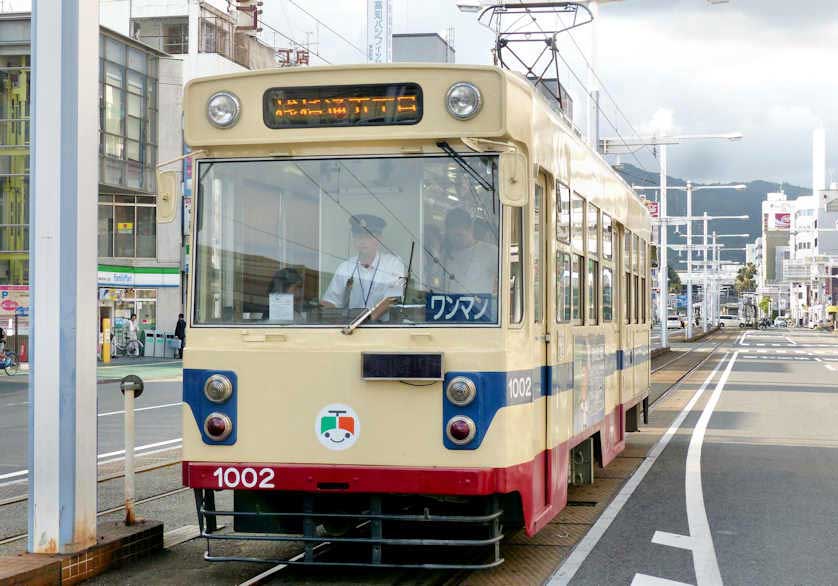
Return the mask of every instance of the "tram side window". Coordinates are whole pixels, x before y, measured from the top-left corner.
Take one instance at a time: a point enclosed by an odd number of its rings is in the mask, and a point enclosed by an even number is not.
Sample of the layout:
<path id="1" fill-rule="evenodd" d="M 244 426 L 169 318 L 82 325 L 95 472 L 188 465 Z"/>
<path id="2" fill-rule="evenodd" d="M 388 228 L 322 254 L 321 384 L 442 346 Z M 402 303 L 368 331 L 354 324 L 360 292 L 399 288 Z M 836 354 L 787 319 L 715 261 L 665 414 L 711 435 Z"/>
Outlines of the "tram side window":
<path id="1" fill-rule="evenodd" d="M 572 255 L 571 280 L 571 293 L 572 301 L 571 320 L 576 321 L 581 320 L 582 316 L 581 308 L 582 298 L 582 290 L 581 286 L 582 272 L 584 268 L 584 258 L 579 255 Z"/>
<path id="2" fill-rule="evenodd" d="M 511 208 L 510 259 L 510 296 L 509 303 L 511 324 L 521 324 L 524 313 L 524 305 L 523 260 L 524 256 L 523 229 L 524 209 L 520 207 Z"/>
<path id="3" fill-rule="evenodd" d="M 573 193 L 571 201 L 571 215 L 572 221 L 571 238 L 573 248 L 581 252 L 584 250 L 585 231 L 585 200 L 579 194 Z"/>
<path id="4" fill-rule="evenodd" d="M 586 302 L 587 307 L 586 324 L 590 325 L 594 325 L 598 323 L 598 290 L 599 262 L 589 259 L 587 262 L 586 281 L 587 285 L 586 290 Z"/>
<path id="5" fill-rule="evenodd" d="M 642 309 L 642 323 L 647 323 L 647 315 L 648 299 L 649 297 L 647 287 L 647 280 L 645 277 L 641 279 L 642 303 L 641 301 Z"/>
<path id="6" fill-rule="evenodd" d="M 623 298 L 624 302 L 624 320 L 626 324 L 631 323 L 631 312 L 632 308 L 631 299 L 631 292 L 632 288 L 631 277 L 631 233 L 625 229 L 623 241 L 623 268 L 625 272 L 625 282 Z"/>
<path id="7" fill-rule="evenodd" d="M 556 239 L 562 242 L 569 243 L 570 237 L 570 201 L 571 193 L 569 187 L 557 180 L 556 183 L 557 205 L 556 210 L 557 217 L 556 222 L 557 230 Z"/>
<path id="8" fill-rule="evenodd" d="M 589 202 L 587 208 L 588 236 L 588 249 L 587 251 L 589 256 L 599 256 L 599 209 Z"/>
<path id="9" fill-rule="evenodd" d="M 602 213 L 602 253 L 604 260 L 613 260 L 613 228 L 612 219 L 608 214 Z"/>
<path id="10" fill-rule="evenodd" d="M 570 255 L 566 253 L 557 253 L 556 262 L 556 316 L 557 322 L 568 321 L 571 319 L 571 267 Z"/>
<path id="11" fill-rule="evenodd" d="M 640 323 L 640 306 L 643 304 L 642 299 L 640 296 L 639 285 L 640 287 L 639 278 L 636 274 L 634 277 L 634 301 L 635 299 L 634 308 L 634 323 Z"/>
<path id="12" fill-rule="evenodd" d="M 632 287 L 631 278 L 631 273 L 626 271 L 625 276 L 624 297 L 623 295 L 624 302 L 624 306 L 625 314 L 624 320 L 626 324 L 631 324 L 631 291 Z"/>
<path id="13" fill-rule="evenodd" d="M 603 321 L 609 322 L 613 320 L 613 273 L 611 268 L 604 267 L 602 273 L 602 294 L 603 316 Z"/>

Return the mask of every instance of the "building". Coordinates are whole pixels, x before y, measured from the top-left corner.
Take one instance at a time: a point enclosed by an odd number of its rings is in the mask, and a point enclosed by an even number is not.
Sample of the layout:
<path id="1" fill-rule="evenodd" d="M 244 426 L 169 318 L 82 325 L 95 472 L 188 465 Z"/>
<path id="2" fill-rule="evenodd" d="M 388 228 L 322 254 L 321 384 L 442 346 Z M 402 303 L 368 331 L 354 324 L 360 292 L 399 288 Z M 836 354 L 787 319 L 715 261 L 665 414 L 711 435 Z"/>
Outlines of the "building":
<path id="1" fill-rule="evenodd" d="M 392 40 L 393 62 L 419 62 L 448 64 L 456 62 L 455 55 L 455 50 L 451 43 L 436 33 L 416 33 L 414 34 L 392 34 Z"/>
<path id="2" fill-rule="evenodd" d="M 789 307 L 789 291 L 787 285 L 783 280 L 783 261 L 788 257 L 789 235 L 793 206 L 793 202 L 787 199 L 785 193 L 768 193 L 762 204 L 762 236 L 757 240 L 759 250 L 755 252 L 755 256 L 759 261 L 757 292 L 759 298 L 767 297 L 771 300 L 770 309 L 771 313 L 787 314 Z"/>

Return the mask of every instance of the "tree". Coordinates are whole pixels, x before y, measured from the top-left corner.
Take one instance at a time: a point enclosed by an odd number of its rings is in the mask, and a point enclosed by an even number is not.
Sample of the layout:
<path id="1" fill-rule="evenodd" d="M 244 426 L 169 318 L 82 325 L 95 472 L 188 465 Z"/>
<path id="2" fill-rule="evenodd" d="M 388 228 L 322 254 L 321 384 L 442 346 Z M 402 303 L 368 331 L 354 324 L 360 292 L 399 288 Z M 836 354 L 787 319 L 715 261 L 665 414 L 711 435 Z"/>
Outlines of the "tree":
<path id="1" fill-rule="evenodd" d="M 763 315 L 768 316 L 771 301 L 770 297 L 762 297 L 759 302 L 758 306 Z"/>
<path id="2" fill-rule="evenodd" d="M 756 287 L 756 282 L 755 278 L 756 274 L 756 266 L 752 263 L 747 263 L 738 270 L 734 286 L 738 294 L 748 291 L 754 291 Z"/>
<path id="3" fill-rule="evenodd" d="M 680 293 L 682 289 L 682 284 L 679 276 L 677 272 L 670 266 L 668 266 L 669 293 Z"/>

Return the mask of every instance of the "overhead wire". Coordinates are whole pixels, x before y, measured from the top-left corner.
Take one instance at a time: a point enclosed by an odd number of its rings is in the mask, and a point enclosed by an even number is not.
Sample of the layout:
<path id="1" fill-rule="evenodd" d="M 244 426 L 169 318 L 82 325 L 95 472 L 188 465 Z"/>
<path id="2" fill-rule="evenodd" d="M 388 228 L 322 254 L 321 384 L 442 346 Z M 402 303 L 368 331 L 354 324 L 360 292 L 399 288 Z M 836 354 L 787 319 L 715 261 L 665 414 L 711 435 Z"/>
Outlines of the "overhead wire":
<path id="1" fill-rule="evenodd" d="M 593 94 L 581 79 L 574 69 L 560 52 L 556 49 L 556 55 L 559 57 L 587 95 L 593 100 Z M 596 103 L 597 110 L 614 130 L 620 140 L 626 148 L 631 148 L 627 141 L 622 135 L 618 127 L 609 117 L 605 112 L 600 104 Z M 530 11 L 523 0 L 517 0 L 523 6 L 530 17 L 533 23 L 542 33 L 546 33 L 536 17 Z M 628 151 L 636 162 L 639 168 L 645 172 L 649 172 L 637 156 L 636 151 Z M 656 164 L 657 160 L 655 156 Z"/>
<path id="2" fill-rule="evenodd" d="M 302 43 L 277 29 L 264 21 L 263 19 L 259 18 L 258 23 L 292 43 L 292 46 L 303 47 L 307 49 L 309 53 L 311 53 L 323 62 L 330 65 L 333 63 L 319 54 L 318 52 L 310 48 L 304 43 Z"/>
<path id="3" fill-rule="evenodd" d="M 363 56 L 366 57 L 366 52 L 360 47 L 336 30 L 329 26 L 329 25 L 312 14 L 293 0 L 286 0 L 292 5 L 324 27 L 326 29 L 348 44 Z"/>

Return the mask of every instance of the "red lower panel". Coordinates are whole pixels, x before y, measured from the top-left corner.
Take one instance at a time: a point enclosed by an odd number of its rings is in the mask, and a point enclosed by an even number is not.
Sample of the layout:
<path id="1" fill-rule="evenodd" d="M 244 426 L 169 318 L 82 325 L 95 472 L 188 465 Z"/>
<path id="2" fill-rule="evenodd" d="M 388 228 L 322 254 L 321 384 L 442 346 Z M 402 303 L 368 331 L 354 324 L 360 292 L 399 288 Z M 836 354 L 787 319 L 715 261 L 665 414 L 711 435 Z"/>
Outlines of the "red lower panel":
<path id="1" fill-rule="evenodd" d="M 520 495 L 527 534 L 532 536 L 565 507 L 567 499 L 569 449 L 597 431 L 601 433 L 604 465 L 608 463 L 624 448 L 623 429 L 623 411 L 621 406 L 606 416 L 603 421 L 567 442 L 541 453 L 531 461 L 504 468 L 463 468 L 274 464 L 211 462 L 182 462 L 183 485 L 193 488 L 224 490 L 275 490 L 332 493 L 373 493 L 475 496 L 516 492 Z"/>

